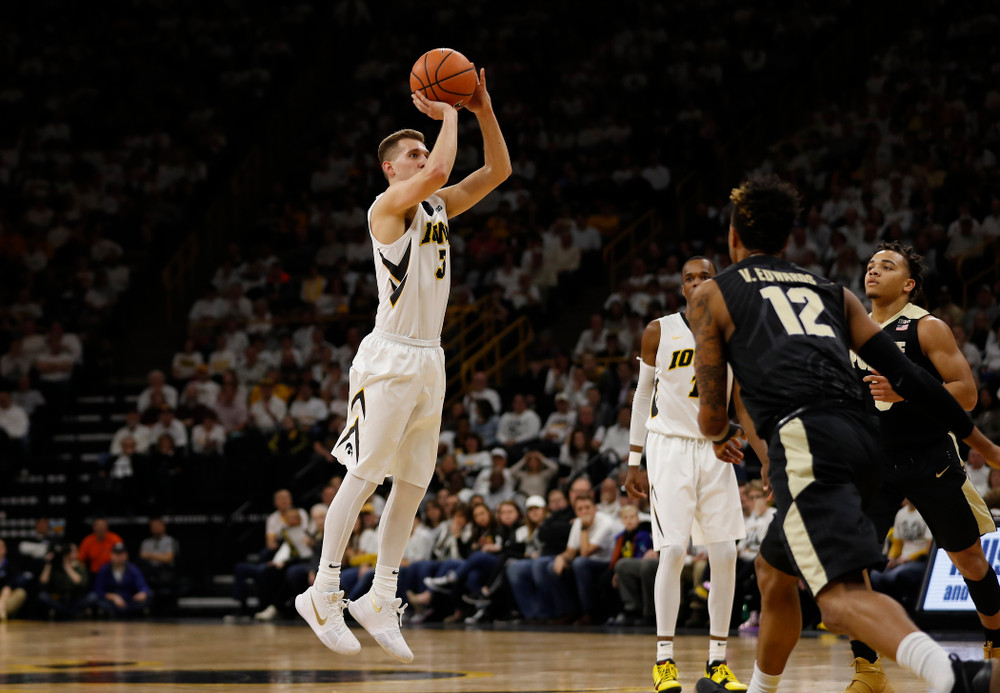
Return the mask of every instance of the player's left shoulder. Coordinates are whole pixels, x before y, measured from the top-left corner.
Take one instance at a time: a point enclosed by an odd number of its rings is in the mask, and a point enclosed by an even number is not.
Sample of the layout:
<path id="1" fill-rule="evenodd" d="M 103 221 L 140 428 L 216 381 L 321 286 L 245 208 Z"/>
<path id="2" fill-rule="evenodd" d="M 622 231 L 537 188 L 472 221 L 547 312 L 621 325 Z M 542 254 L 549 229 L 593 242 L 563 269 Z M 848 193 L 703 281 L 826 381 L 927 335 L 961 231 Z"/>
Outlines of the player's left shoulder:
<path id="1" fill-rule="evenodd" d="M 941 347 L 957 347 L 955 339 L 950 326 L 946 322 L 925 311 L 923 315 L 915 319 L 917 326 L 917 337 L 925 352 L 928 348 Z"/>

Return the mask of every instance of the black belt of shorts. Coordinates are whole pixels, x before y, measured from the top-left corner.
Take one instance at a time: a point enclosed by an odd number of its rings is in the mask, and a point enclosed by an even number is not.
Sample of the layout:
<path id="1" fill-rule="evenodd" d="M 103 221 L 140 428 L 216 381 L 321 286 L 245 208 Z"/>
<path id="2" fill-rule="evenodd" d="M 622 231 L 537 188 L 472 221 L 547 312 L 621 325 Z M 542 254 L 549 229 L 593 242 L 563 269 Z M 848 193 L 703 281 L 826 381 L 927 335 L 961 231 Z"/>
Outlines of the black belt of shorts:
<path id="1" fill-rule="evenodd" d="M 772 432 L 776 432 L 793 419 L 798 418 L 807 413 L 814 411 L 833 409 L 847 407 L 860 413 L 864 412 L 863 402 L 860 400 L 853 400 L 841 398 L 833 398 L 809 403 L 798 407 L 782 417 L 775 425 L 772 429 Z"/>

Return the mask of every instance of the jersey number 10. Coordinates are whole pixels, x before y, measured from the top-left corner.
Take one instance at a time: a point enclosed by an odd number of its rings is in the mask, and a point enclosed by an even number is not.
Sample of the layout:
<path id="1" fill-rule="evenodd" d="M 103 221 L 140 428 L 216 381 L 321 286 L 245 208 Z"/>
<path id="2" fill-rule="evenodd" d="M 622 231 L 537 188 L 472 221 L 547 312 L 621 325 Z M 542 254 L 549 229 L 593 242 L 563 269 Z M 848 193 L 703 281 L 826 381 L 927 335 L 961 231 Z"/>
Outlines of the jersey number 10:
<path id="1" fill-rule="evenodd" d="M 818 323 L 817 319 L 824 309 L 821 297 L 814 290 L 804 287 L 795 287 L 785 290 L 778 286 L 770 286 L 760 290 L 760 294 L 770 302 L 787 333 L 791 335 L 806 335 L 822 337 L 836 337 L 835 333 L 829 325 Z M 798 315 L 791 304 L 805 304 Z"/>

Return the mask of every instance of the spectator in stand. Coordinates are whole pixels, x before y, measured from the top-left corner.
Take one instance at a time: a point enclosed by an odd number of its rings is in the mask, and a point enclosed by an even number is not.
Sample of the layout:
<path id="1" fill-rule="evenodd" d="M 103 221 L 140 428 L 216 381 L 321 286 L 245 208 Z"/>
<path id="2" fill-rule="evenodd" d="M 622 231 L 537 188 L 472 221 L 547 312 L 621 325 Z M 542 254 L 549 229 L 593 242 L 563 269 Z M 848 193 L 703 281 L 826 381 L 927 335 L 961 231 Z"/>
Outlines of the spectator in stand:
<path id="1" fill-rule="evenodd" d="M 203 296 L 195 301 L 188 314 L 188 319 L 193 330 L 199 330 L 223 318 L 224 300 L 220 297 L 218 288 L 213 285 L 208 288 Z"/>
<path id="2" fill-rule="evenodd" d="M 485 372 L 478 371 L 473 374 L 470 390 L 466 394 L 463 401 L 466 411 L 470 413 L 470 422 L 474 425 L 481 423 L 475 402 L 484 399 L 491 405 L 493 414 L 499 415 L 501 411 L 501 400 L 497 391 L 489 387 Z"/>
<path id="3" fill-rule="evenodd" d="M 328 416 L 327 405 L 320 399 L 314 396 L 313 384 L 307 380 L 300 385 L 295 398 L 291 403 L 288 409 L 288 414 L 295 422 L 297 427 L 302 431 L 310 431 L 324 422 Z"/>
<path id="4" fill-rule="evenodd" d="M 280 545 L 258 580 L 259 605 L 264 607 L 254 615 L 255 621 L 273 621 L 279 614 L 279 607 L 286 601 L 289 594 L 287 590 L 287 572 L 293 566 L 303 562 L 312 557 L 313 538 L 309 536 L 308 525 L 304 523 L 298 509 L 291 508 L 283 514 L 284 523 L 280 537 Z"/>
<path id="5" fill-rule="evenodd" d="M 216 338 L 215 345 L 215 350 L 211 352 L 206 363 L 209 377 L 215 377 L 220 376 L 224 373 L 237 365 L 237 358 L 236 354 L 229 346 L 226 336 L 221 335 Z M 196 365 L 194 375 L 197 377 L 199 370 Z"/>
<path id="6" fill-rule="evenodd" d="M 212 380 L 210 374 L 208 365 L 203 364 L 196 367 L 194 378 L 188 383 L 188 387 L 194 388 L 197 393 L 197 399 L 200 404 L 209 408 L 213 407 L 218 398 L 220 388 L 219 384 Z"/>
<path id="7" fill-rule="evenodd" d="M 221 457 L 226 443 L 226 432 L 219 424 L 215 412 L 207 409 L 201 422 L 192 428 L 190 441 L 191 453 L 195 455 L 213 457 Z"/>
<path id="8" fill-rule="evenodd" d="M 162 371 L 155 370 L 150 372 L 147 378 L 148 387 L 140 393 L 137 402 L 137 411 L 143 412 L 150 408 L 153 393 L 160 393 L 163 397 L 164 401 L 169 408 L 173 409 L 177 407 L 178 401 L 178 392 L 174 387 L 166 383 L 166 377 Z"/>
<path id="9" fill-rule="evenodd" d="M 510 470 L 510 475 L 513 481 L 515 491 L 523 498 L 534 496 L 544 497 L 552 481 L 558 473 L 559 469 L 558 463 L 544 455 L 541 451 L 528 449 L 524 456 Z"/>
<path id="10" fill-rule="evenodd" d="M 99 517 L 94 519 L 92 526 L 92 533 L 86 536 L 79 546 L 78 557 L 92 575 L 96 574 L 102 567 L 110 561 L 112 548 L 122 542 L 121 537 L 115 533 L 110 531 L 106 519 Z"/>
<path id="11" fill-rule="evenodd" d="M 73 373 L 76 362 L 74 355 L 64 344 L 60 335 L 50 330 L 46 340 L 46 348 L 39 354 L 34 363 L 35 368 L 39 374 L 39 384 L 47 398 L 59 407 L 64 403 L 69 395 Z"/>
<path id="12" fill-rule="evenodd" d="M 976 331 L 977 321 L 977 316 L 981 315 L 985 316 L 979 323 L 989 331 L 1000 315 L 1000 305 L 998 305 L 992 289 L 989 284 L 981 284 L 976 295 L 975 304 L 966 311 L 964 326 L 969 336 L 970 341 L 976 342 L 981 349 L 985 347 L 985 341 L 981 346 L 972 334 Z M 984 340 L 987 333 L 984 333 Z"/>
<path id="13" fill-rule="evenodd" d="M 140 557 L 139 566 L 159 603 L 164 600 L 169 601 L 176 597 L 179 586 L 179 578 L 176 563 L 179 546 L 177 540 L 167 534 L 164 520 L 159 517 L 152 517 L 149 522 L 150 536 L 144 539 L 140 546 Z"/>
<path id="14" fill-rule="evenodd" d="M 631 419 L 631 407 L 627 406 L 619 409 L 616 423 L 604 431 L 599 451 L 599 458 L 590 462 L 589 467 L 589 472 L 592 482 L 598 483 L 602 479 L 615 475 L 622 465 L 627 463 L 629 452 L 629 443 L 628 438 Z"/>
<path id="15" fill-rule="evenodd" d="M 227 383 L 221 387 L 214 409 L 220 425 L 228 436 L 242 432 L 248 422 L 248 413 L 245 401 L 237 396 L 237 390 L 234 385 Z"/>
<path id="16" fill-rule="evenodd" d="M 152 592 L 138 567 L 128 561 L 128 553 L 123 543 L 118 542 L 111 547 L 110 560 L 97 571 L 94 581 L 94 593 L 96 606 L 102 612 L 114 617 L 121 617 L 148 612 L 152 599 Z"/>
<path id="17" fill-rule="evenodd" d="M 538 415 L 533 411 L 527 408 L 525 398 L 521 393 L 513 396 L 511 411 L 506 412 L 500 418 L 496 438 L 498 443 L 506 448 L 508 455 L 519 458 L 524 447 L 533 443 L 538 438 L 541 428 L 541 423 Z"/>
<path id="18" fill-rule="evenodd" d="M 615 537 L 610 563 L 610 567 L 614 576 L 611 584 L 617 589 L 623 605 L 623 611 L 620 618 L 616 622 L 625 624 L 640 623 L 647 625 L 655 623 L 654 585 L 659 553 L 652 547 L 652 538 L 648 530 L 640 526 L 639 512 L 635 506 L 627 505 L 620 508 L 619 517 L 624 530 Z"/>
<path id="19" fill-rule="evenodd" d="M 608 333 L 604 326 L 602 314 L 596 313 L 591 315 L 590 320 L 590 326 L 580 334 L 573 351 L 574 358 L 579 359 L 586 352 L 594 354 L 605 349 L 606 338 Z"/>
<path id="20" fill-rule="evenodd" d="M 576 413 L 570 409 L 568 396 L 562 392 L 558 392 L 555 397 L 555 404 L 556 410 L 549 415 L 539 435 L 539 449 L 549 454 L 554 455 L 558 454 L 559 448 L 574 426 L 576 419 Z"/>
<path id="21" fill-rule="evenodd" d="M 129 409 L 125 415 L 125 425 L 118 429 L 114 434 L 109 451 L 112 456 L 120 455 L 122 451 L 121 443 L 124 438 L 130 438 L 134 441 L 136 454 L 147 454 L 152 441 L 150 428 L 141 423 L 139 413 L 136 409 Z"/>
<path id="22" fill-rule="evenodd" d="M 246 388 L 252 388 L 264 379 L 267 374 L 270 365 L 260 357 L 261 349 L 259 344 L 256 340 L 247 346 L 243 353 L 243 357 L 235 368 L 239 384 Z"/>
<path id="23" fill-rule="evenodd" d="M 570 601 L 574 601 L 579 605 L 580 617 L 575 621 L 575 625 L 590 625 L 593 620 L 596 599 L 605 579 L 610 582 L 607 573 L 617 527 L 616 521 L 598 512 L 592 496 L 588 492 L 577 495 L 573 503 L 576 518 L 573 522 L 565 549 L 553 561 L 548 577 L 553 592 L 570 589 Z M 568 587 L 563 579 L 565 573 L 572 576 L 574 587 Z M 568 613 L 564 611 L 560 616 L 567 617 Z"/>
<path id="24" fill-rule="evenodd" d="M 464 474 L 476 476 L 483 470 L 491 466 L 492 461 L 490 452 L 483 450 L 483 441 L 476 433 L 470 433 L 462 440 L 461 450 L 455 452 L 455 461 L 459 470 Z"/>
<path id="25" fill-rule="evenodd" d="M 280 545 L 282 532 L 286 525 L 286 514 L 293 509 L 293 501 L 291 492 L 286 489 L 279 489 L 273 496 L 274 511 L 268 516 L 265 526 L 265 544 L 257 556 L 257 560 L 237 563 L 234 568 L 233 589 L 233 597 L 240 605 L 240 612 L 246 612 L 247 583 L 251 581 L 257 581 L 267 568 L 268 563 L 274 555 Z M 304 510 L 295 508 L 300 517 L 300 526 L 307 527 L 309 519 Z"/>
<path id="26" fill-rule="evenodd" d="M 173 379 L 180 383 L 184 383 L 194 377 L 197 366 L 204 364 L 203 354 L 195 349 L 195 343 L 193 339 L 185 339 L 183 350 L 176 353 L 173 358 L 171 371 Z"/>
<path id="27" fill-rule="evenodd" d="M 481 398 L 473 402 L 472 406 L 475 413 L 474 422 L 470 416 L 471 430 L 479 435 L 482 439 L 485 446 L 492 446 L 496 444 L 500 418 L 497 414 L 488 398 Z"/>
<path id="28" fill-rule="evenodd" d="M 287 414 L 288 408 L 285 400 L 275 394 L 274 380 L 266 378 L 259 383 L 259 398 L 250 406 L 249 415 L 252 426 L 263 435 L 268 436 L 273 435 L 280 427 L 281 422 Z"/>
<path id="29" fill-rule="evenodd" d="M 43 566 L 39 575 L 39 592 L 37 596 L 39 604 L 46 610 L 49 618 L 73 618 L 88 605 L 87 595 L 89 583 L 87 569 L 77 558 L 77 546 L 53 542 L 49 551 L 45 554 Z"/>
<path id="30" fill-rule="evenodd" d="M 902 508 L 897 512 L 893 527 L 891 543 L 888 555 L 889 561 L 884 570 L 872 570 L 870 576 L 872 589 L 892 596 L 910 609 L 914 608 L 922 580 L 926 571 L 926 565 L 933 538 L 930 530 L 918 511 L 909 501 L 904 499 Z"/>
<path id="31" fill-rule="evenodd" d="M 514 494 L 514 484 L 511 470 L 507 468 L 508 453 L 502 448 L 494 448 L 491 452 L 491 466 L 479 472 L 476 477 L 471 493 L 482 496 L 484 502 L 493 510 L 502 501 L 512 498 Z"/>
<path id="32" fill-rule="evenodd" d="M 150 428 L 150 439 L 159 441 L 163 434 L 169 435 L 172 440 L 173 447 L 183 452 L 187 450 L 188 444 L 188 432 L 182 422 L 175 418 L 175 413 L 173 409 L 167 408 L 159 412 L 158 419 Z"/>

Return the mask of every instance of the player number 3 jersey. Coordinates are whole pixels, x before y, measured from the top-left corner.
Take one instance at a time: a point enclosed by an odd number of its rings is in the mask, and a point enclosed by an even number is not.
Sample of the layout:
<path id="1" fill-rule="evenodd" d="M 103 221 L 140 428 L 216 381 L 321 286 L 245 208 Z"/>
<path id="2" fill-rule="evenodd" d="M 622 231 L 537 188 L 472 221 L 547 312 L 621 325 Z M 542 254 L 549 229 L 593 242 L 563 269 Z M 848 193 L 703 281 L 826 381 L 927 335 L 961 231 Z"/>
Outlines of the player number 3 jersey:
<path id="1" fill-rule="evenodd" d="M 694 363 L 695 339 L 683 314 L 677 313 L 659 318 L 660 328 L 660 339 L 656 357 L 654 388 L 646 430 L 664 435 L 703 439 L 698 424 L 699 397 L 696 385 Z M 728 373 L 729 391 L 732 385 L 732 369 Z"/>
<path id="2" fill-rule="evenodd" d="M 368 210 L 369 234 L 372 240 L 379 301 L 375 322 L 375 328 L 389 334 L 415 339 L 432 341 L 440 338 L 449 297 L 451 281 L 450 250 L 448 220 L 444 200 L 432 194 L 417 206 L 415 215 L 402 237 L 392 244 L 382 244 L 371 234 L 371 216 L 374 203 Z"/>

